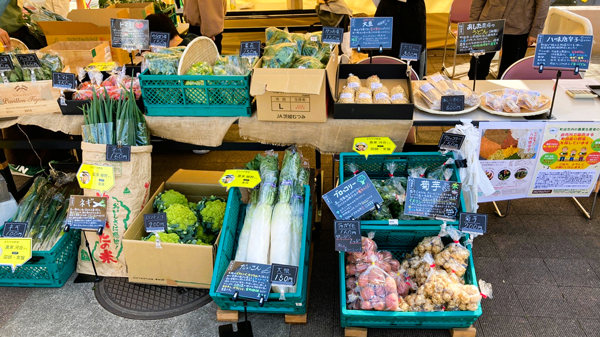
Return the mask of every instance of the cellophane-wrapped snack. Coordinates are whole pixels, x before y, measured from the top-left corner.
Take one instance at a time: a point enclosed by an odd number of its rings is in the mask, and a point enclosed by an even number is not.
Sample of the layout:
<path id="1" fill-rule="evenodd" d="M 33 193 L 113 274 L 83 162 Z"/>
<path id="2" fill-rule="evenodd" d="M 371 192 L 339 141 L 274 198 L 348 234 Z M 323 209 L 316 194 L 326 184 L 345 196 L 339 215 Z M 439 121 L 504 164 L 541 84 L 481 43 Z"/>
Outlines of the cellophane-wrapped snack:
<path id="1" fill-rule="evenodd" d="M 355 102 L 355 91 L 351 88 L 345 86 L 341 89 L 340 93 L 338 103 L 344 103 L 346 104 Z"/>
<path id="2" fill-rule="evenodd" d="M 502 112 L 503 110 L 503 106 L 502 102 L 500 98 L 494 94 L 490 93 L 485 93 L 484 96 L 484 104 L 491 109 L 498 112 Z"/>
<path id="3" fill-rule="evenodd" d="M 379 104 L 391 104 L 392 102 L 390 97 L 388 88 L 386 86 L 382 86 L 377 88 L 373 91 L 373 99 L 374 103 Z"/>
<path id="4" fill-rule="evenodd" d="M 419 93 L 425 102 L 431 109 L 436 110 L 441 110 L 441 98 L 442 94 L 432 85 L 428 82 L 421 85 L 418 90 Z"/>
<path id="5" fill-rule="evenodd" d="M 431 84 L 435 88 L 443 95 L 463 95 L 462 91 L 458 90 L 453 81 L 446 76 L 439 74 L 435 74 L 427 77 L 427 82 Z"/>
<path id="6" fill-rule="evenodd" d="M 366 87 L 373 91 L 383 86 L 380 79 L 377 75 L 373 75 L 366 79 Z"/>
<path id="7" fill-rule="evenodd" d="M 479 96 L 472 91 L 470 87 L 463 83 L 457 82 L 455 82 L 455 87 L 463 93 L 465 97 L 465 101 L 464 102 L 466 106 L 474 106 L 478 104 L 479 102 Z"/>
<path id="8" fill-rule="evenodd" d="M 392 88 L 391 93 L 391 99 L 393 104 L 404 104 L 408 103 L 408 101 L 405 90 L 404 89 L 401 85 L 397 85 Z"/>
<path id="9" fill-rule="evenodd" d="M 369 104 L 373 103 L 372 95 L 371 90 L 365 87 L 361 87 L 356 91 L 356 95 L 355 102 L 358 103 L 365 104 Z"/>
<path id="10" fill-rule="evenodd" d="M 361 87 L 361 80 L 356 76 L 350 73 L 347 79 L 347 83 L 346 86 L 356 91 Z"/>

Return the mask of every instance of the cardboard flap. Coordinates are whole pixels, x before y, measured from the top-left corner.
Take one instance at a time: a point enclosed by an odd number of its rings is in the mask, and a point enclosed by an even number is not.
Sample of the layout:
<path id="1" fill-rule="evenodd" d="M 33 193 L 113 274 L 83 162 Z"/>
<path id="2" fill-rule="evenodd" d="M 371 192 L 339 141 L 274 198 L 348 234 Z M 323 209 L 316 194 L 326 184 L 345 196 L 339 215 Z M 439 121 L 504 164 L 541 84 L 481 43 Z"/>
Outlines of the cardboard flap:
<path id="1" fill-rule="evenodd" d="M 336 97 L 337 94 L 336 87 L 337 76 L 339 60 L 338 59 L 338 47 L 337 44 L 331 53 L 330 59 L 326 67 L 327 79 L 330 91 L 332 97 Z"/>
<path id="2" fill-rule="evenodd" d="M 317 69 L 273 69 L 261 68 L 254 71 L 250 93 L 255 96 L 264 94 L 265 91 L 283 93 L 294 93 L 316 95 L 320 93 L 324 81 L 325 71 Z"/>

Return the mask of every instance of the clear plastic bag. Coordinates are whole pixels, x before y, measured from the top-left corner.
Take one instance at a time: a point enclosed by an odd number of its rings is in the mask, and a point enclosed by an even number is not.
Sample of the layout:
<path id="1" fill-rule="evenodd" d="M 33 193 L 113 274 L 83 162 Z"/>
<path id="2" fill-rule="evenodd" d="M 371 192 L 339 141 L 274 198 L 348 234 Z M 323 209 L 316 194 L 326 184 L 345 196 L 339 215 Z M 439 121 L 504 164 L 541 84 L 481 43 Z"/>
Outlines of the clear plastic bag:
<path id="1" fill-rule="evenodd" d="M 431 109 L 436 110 L 441 110 L 441 100 L 442 94 L 433 86 L 428 82 L 421 85 L 418 90 L 419 93 L 425 102 Z"/>
<path id="2" fill-rule="evenodd" d="M 452 226 L 447 226 L 447 232 L 454 242 L 447 245 L 444 250 L 435 256 L 435 262 L 437 266 L 444 269 L 449 273 L 455 274 L 458 278 L 462 278 L 466 272 L 470 255 L 470 251 L 459 243 L 461 233 Z"/>
<path id="3" fill-rule="evenodd" d="M 484 104 L 491 109 L 495 111 L 502 112 L 503 110 L 503 106 L 502 102 L 500 98 L 494 94 L 489 93 L 485 93 L 484 96 Z"/>
<path id="4" fill-rule="evenodd" d="M 474 106 L 478 104 L 479 100 L 479 96 L 473 92 L 470 88 L 470 87 L 463 83 L 455 82 L 455 87 L 459 90 L 464 94 L 465 98 L 465 102 L 464 102 L 466 106 Z"/>
<path id="5" fill-rule="evenodd" d="M 359 293 L 361 304 L 361 310 L 392 311 L 400 311 L 400 305 L 402 298 L 398 296 L 396 281 L 386 272 L 375 263 L 376 258 L 372 255 L 372 264 L 363 272 L 357 277 L 358 288 L 360 289 Z"/>

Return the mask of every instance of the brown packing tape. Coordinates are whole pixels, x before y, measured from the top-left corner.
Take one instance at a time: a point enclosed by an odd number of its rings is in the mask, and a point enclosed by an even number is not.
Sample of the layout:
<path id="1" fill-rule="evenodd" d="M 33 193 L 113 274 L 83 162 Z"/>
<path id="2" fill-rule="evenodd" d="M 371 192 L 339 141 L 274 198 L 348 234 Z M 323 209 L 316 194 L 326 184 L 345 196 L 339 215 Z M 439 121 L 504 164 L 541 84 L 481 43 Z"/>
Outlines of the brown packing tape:
<path id="1" fill-rule="evenodd" d="M 178 286 L 177 282 L 175 280 L 167 279 L 166 282 L 167 286 Z"/>
<path id="2" fill-rule="evenodd" d="M 0 163 L 0 170 L 5 170 L 3 169 L 8 168 L 8 161 L 4 161 L 3 163 Z"/>

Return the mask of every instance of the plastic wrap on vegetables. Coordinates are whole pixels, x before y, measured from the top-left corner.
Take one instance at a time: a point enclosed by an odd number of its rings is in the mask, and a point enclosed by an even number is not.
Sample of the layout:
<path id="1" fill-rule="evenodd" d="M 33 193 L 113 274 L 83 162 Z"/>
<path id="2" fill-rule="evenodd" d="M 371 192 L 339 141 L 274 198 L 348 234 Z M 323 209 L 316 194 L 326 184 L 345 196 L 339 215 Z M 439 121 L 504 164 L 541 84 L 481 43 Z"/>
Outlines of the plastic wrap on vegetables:
<path id="1" fill-rule="evenodd" d="M 320 60 L 314 57 L 310 56 L 301 56 L 296 60 L 292 66 L 292 68 L 305 69 L 322 69 L 326 67 L 321 63 L 321 61 Z"/>
<path id="2" fill-rule="evenodd" d="M 212 75 L 213 73 L 212 67 L 206 62 L 199 62 L 194 64 L 193 64 L 189 70 L 187 71 L 185 75 Z M 185 85 L 204 85 L 204 80 L 195 81 L 191 81 L 187 80 L 189 81 L 185 81 Z"/>
<path id="3" fill-rule="evenodd" d="M 302 51 L 303 46 L 306 40 L 305 34 L 295 33 L 291 33 L 290 36 L 291 40 L 295 43 L 297 44 L 297 49 L 298 51 Z"/>
<path id="4" fill-rule="evenodd" d="M 156 57 L 146 58 L 147 68 L 151 75 L 178 75 L 178 70 L 180 58 L 175 56 L 168 56 L 160 55 L 163 57 Z"/>
<path id="5" fill-rule="evenodd" d="M 263 68 L 290 68 L 293 64 L 297 55 L 296 44 L 292 43 L 284 43 L 265 47 L 263 59 Z"/>
<path id="6" fill-rule="evenodd" d="M 290 36 L 290 33 L 284 30 L 279 29 L 274 27 L 270 27 L 265 30 L 266 36 L 266 46 L 270 46 L 283 43 L 292 43 L 293 41 Z"/>

